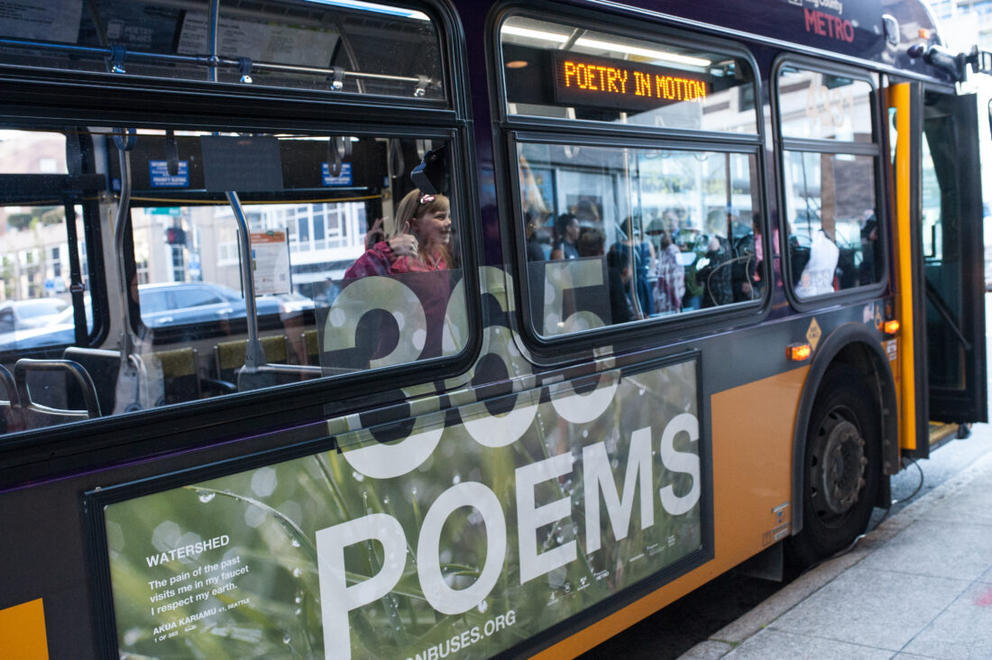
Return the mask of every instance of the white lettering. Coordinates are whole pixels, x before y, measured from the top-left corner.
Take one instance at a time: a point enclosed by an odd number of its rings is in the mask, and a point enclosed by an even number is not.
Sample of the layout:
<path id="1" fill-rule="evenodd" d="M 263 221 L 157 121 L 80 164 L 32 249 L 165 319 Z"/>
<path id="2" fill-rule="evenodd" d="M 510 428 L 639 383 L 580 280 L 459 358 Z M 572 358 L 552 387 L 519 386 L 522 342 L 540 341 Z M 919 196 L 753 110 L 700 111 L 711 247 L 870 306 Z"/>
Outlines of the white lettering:
<path id="1" fill-rule="evenodd" d="M 690 442 L 699 442 L 699 421 L 693 414 L 682 413 L 671 420 L 663 432 L 660 449 L 663 463 L 669 471 L 688 474 L 692 480 L 692 486 L 689 492 L 682 496 L 676 495 L 673 486 L 669 484 L 660 489 L 660 497 L 663 508 L 671 515 L 680 515 L 688 512 L 699 500 L 701 491 L 700 480 L 700 459 L 698 454 L 677 451 L 674 446 L 676 435 L 687 432 Z"/>
<path id="2" fill-rule="evenodd" d="M 534 488 L 538 483 L 563 476 L 571 472 L 574 459 L 570 453 L 565 453 L 516 469 L 516 494 L 521 584 L 569 563 L 577 557 L 576 544 L 574 540 L 542 553 L 537 550 L 537 529 L 568 516 L 571 511 L 570 497 L 561 498 L 540 506 L 536 505 Z"/>
<path id="3" fill-rule="evenodd" d="M 486 598 L 495 586 L 502 571 L 506 550 L 506 523 L 499 499 L 488 487 L 476 482 L 466 482 L 452 487 L 442 493 L 429 509 L 424 519 L 418 543 L 417 569 L 424 596 L 434 609 L 444 614 L 460 614 L 475 607 Z M 481 514 L 485 527 L 487 546 L 485 564 L 476 582 L 469 587 L 459 590 L 452 589 L 445 581 L 439 564 L 440 538 L 444 524 L 454 511 L 465 506 L 472 506 Z"/>
<path id="4" fill-rule="evenodd" d="M 633 432 L 630 443 L 622 497 L 618 495 L 605 444 L 601 442 L 583 448 L 584 489 L 586 524 L 587 552 L 599 551 L 601 544 L 599 492 L 602 492 L 614 537 L 618 541 L 627 537 L 634 503 L 635 482 L 639 481 L 641 524 L 642 531 L 654 524 L 653 498 L 650 491 L 652 482 L 651 430 L 649 426 Z"/>
<path id="5" fill-rule="evenodd" d="M 401 524 L 394 518 L 386 514 L 377 513 L 336 525 L 316 532 L 318 571 L 325 645 L 325 657 L 329 660 L 340 658 L 347 660 L 351 657 L 350 631 L 348 621 L 350 611 L 368 604 L 388 594 L 402 576 L 406 560 L 406 541 Z M 384 548 L 384 561 L 379 573 L 357 584 L 347 586 L 344 549 L 353 544 L 371 540 L 378 540 Z"/>

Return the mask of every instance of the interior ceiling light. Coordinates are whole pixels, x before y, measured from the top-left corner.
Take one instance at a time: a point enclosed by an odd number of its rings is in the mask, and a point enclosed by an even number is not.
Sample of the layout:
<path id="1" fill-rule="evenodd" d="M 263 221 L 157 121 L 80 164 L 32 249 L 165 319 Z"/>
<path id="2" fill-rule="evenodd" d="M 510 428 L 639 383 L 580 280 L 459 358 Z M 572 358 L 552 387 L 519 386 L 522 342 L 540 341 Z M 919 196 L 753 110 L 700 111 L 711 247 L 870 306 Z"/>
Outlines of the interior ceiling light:
<path id="1" fill-rule="evenodd" d="M 683 55 L 626 44 L 600 40 L 587 37 L 579 37 L 574 45 L 594 49 L 612 51 L 646 58 L 697 67 L 707 67 L 712 64 L 711 60 Z M 570 39 L 568 35 L 528 28 L 506 25 L 501 29 L 504 34 L 534 39 L 559 44 L 565 43 Z"/>

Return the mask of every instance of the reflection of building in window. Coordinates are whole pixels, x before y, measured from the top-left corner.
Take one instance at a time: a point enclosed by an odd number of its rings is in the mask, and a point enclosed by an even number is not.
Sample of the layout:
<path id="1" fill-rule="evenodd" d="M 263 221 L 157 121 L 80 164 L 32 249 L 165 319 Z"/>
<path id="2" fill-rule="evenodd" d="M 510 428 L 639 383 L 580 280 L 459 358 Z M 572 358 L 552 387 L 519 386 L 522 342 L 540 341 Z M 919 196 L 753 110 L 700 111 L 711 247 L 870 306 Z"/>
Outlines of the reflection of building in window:
<path id="1" fill-rule="evenodd" d="M 195 281 L 201 280 L 240 290 L 241 282 L 237 224 L 229 205 L 159 208 L 148 212 L 136 210 L 133 214 L 136 260 L 147 263 L 148 279 L 141 282 Z M 316 285 L 322 285 L 327 278 L 338 278 L 362 249 L 365 231 L 365 207 L 361 202 L 343 203 L 250 205 L 245 208 L 250 230 L 254 232 L 285 231 L 289 234 L 290 259 L 294 289 L 309 296 Z M 185 245 L 169 245 L 164 238 L 166 229 L 176 223 L 184 227 L 187 237 Z"/>
<path id="2" fill-rule="evenodd" d="M 239 256 L 238 247 L 236 242 L 229 241 L 217 244 L 217 262 L 219 266 L 226 266 L 237 265 L 239 261 Z"/>

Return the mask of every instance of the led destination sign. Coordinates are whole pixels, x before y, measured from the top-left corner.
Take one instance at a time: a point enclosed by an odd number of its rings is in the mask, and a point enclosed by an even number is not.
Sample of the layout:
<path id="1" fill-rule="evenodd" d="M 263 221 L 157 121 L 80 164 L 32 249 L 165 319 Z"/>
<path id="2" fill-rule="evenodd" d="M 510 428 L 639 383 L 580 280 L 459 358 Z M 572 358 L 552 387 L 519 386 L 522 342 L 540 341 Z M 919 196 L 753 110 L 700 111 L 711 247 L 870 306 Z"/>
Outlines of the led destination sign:
<path id="1" fill-rule="evenodd" d="M 592 57 L 563 52 L 553 52 L 554 95 L 558 105 L 606 107 L 621 110 L 647 110 L 672 104 L 686 102 L 700 103 L 706 99 L 712 88 L 711 82 L 701 75 L 687 75 L 685 71 L 621 60 Z"/>

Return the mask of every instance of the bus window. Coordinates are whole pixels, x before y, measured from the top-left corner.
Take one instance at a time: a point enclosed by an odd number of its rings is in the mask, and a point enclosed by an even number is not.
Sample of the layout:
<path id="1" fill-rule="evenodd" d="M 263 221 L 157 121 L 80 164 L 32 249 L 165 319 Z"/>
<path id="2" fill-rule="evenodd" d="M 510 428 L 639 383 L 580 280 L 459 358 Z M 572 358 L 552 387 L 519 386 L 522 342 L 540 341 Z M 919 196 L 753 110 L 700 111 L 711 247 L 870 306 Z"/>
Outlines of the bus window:
<path id="1" fill-rule="evenodd" d="M 203 0 L 178 3 L 172 0 L 96 0 L 68 3 L 64 11 L 49 7 L 47 1 L 27 0 L 0 28 L 0 35 L 6 39 L 0 53 L 2 63 L 164 79 L 208 82 L 235 87 L 274 87 L 332 94 L 347 93 L 416 99 L 422 103 L 446 99 L 437 28 L 424 12 L 370 3 L 284 2 L 277 0 L 250 3 L 220 3 L 216 68 L 210 67 L 205 54 L 211 52 L 209 24 L 211 3 Z M 38 47 L 38 41 L 60 42 Z"/>
<path id="2" fill-rule="evenodd" d="M 66 135 L 58 133 L 2 130 L 0 134 L 0 178 L 8 174 L 22 182 L 20 190 L 0 205 L 0 234 L 2 241 L 0 252 L 0 274 L 4 282 L 0 294 L 0 352 L 41 350 L 55 345 L 71 343 L 75 338 L 73 300 L 70 293 L 72 257 L 79 254 L 82 280 L 87 280 L 86 237 L 81 221 L 82 207 L 77 205 L 67 208 L 57 187 L 66 179 Z M 84 336 L 93 330 L 92 311 L 88 297 L 85 302 L 88 321 Z M 74 241 L 69 238 L 67 211 L 74 220 Z M 45 192 L 44 199 L 28 191 L 31 187 Z"/>
<path id="3" fill-rule="evenodd" d="M 24 206 L 0 206 L 7 233 L 2 244 L 4 301 L 0 303 L 0 349 L 4 366 L 11 370 L 26 356 L 78 362 L 92 379 L 101 416 L 454 355 L 466 346 L 467 330 L 459 227 L 461 199 L 449 199 L 450 179 L 445 172 L 438 194 L 424 195 L 413 189 L 408 174 L 396 177 L 388 197 L 382 184 L 390 180 L 387 153 L 406 154 L 412 167 L 418 145 L 441 147 L 442 142 L 369 136 L 136 130 L 124 151 L 108 129 L 74 129 L 100 157 L 88 160 L 87 168 L 105 166 L 113 191 L 90 192 L 92 208 L 75 205 L 79 225 L 91 225 L 105 218 L 123 218 L 124 226 L 109 228 L 108 245 L 122 235 L 123 258 L 106 268 L 112 333 L 98 348 L 78 339 L 92 335 L 93 319 L 89 294 L 81 297 L 88 325 L 80 332 L 83 317 L 72 313 L 64 210 L 11 174 L 4 189 Z M 51 134 L 24 132 L 0 145 L 0 169 L 11 170 L 24 135 L 44 145 Z M 403 265 L 376 271 L 351 272 L 368 251 Z M 65 163 L 65 138 L 56 133 L 55 163 Z M 62 409 L 74 398 L 67 394 L 58 399 L 31 402 Z M 404 215 L 403 197 L 414 199 L 412 213 Z M 121 363 L 137 365 L 129 382 Z M 53 387 L 36 383 L 32 396 Z"/>
<path id="4" fill-rule="evenodd" d="M 528 225 L 527 258 L 531 313 L 540 335 L 555 335 L 641 319 L 662 317 L 759 298 L 763 272 L 755 256 L 753 232 L 756 158 L 751 154 L 563 145 L 559 144 L 518 144 L 521 198 L 531 211 L 522 216 Z M 534 173 L 549 179 L 542 192 Z M 536 211 L 537 199 L 543 211 Z"/>
<path id="5" fill-rule="evenodd" d="M 515 14 L 504 22 L 500 31 L 506 114 L 511 123 L 525 125 L 539 118 L 543 128 L 568 133 L 559 139 L 518 139 L 516 150 L 519 205 L 527 273 L 523 278 L 534 332 L 549 337 L 634 321 L 661 318 L 760 299 L 766 287 L 762 258 L 758 120 L 753 72 L 747 59 L 701 46 L 675 34 L 660 42 Z M 625 132 L 658 142 L 657 146 L 594 146 L 603 122 L 624 126 Z M 679 146 L 670 148 L 658 139 L 671 129 L 678 131 Z M 714 148 L 713 133 L 724 133 L 737 147 Z M 693 147 L 688 131 L 706 132 L 710 141 Z"/>
<path id="6" fill-rule="evenodd" d="M 655 42 L 514 15 L 503 24 L 501 33 L 507 112 L 512 115 L 585 120 L 643 126 L 757 134 L 753 79 L 750 67 L 744 60 L 695 46 L 678 44 L 675 39 Z"/>
<path id="7" fill-rule="evenodd" d="M 880 224 L 878 220 L 877 185 L 879 148 L 872 129 L 871 83 L 854 77 L 808 70 L 787 64 L 780 68 L 778 79 L 779 125 L 783 148 L 782 160 L 788 247 L 788 268 L 794 293 L 800 300 L 881 282 L 885 267 Z"/>
<path id="8" fill-rule="evenodd" d="M 876 258 L 879 229 L 875 214 L 874 157 L 843 154 L 824 154 L 789 151 L 785 153 L 785 188 L 787 192 L 787 216 L 790 222 L 789 241 L 790 264 L 796 293 L 801 297 L 820 295 L 875 282 L 880 278 L 880 259 Z"/>
<path id="9" fill-rule="evenodd" d="M 872 121 L 870 100 L 872 86 L 864 80 L 784 66 L 778 78 L 782 136 L 790 138 L 834 139 L 849 142 L 872 142 Z"/>

